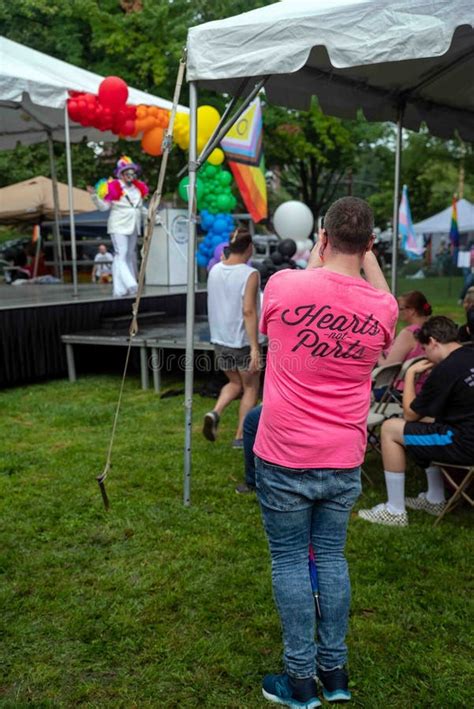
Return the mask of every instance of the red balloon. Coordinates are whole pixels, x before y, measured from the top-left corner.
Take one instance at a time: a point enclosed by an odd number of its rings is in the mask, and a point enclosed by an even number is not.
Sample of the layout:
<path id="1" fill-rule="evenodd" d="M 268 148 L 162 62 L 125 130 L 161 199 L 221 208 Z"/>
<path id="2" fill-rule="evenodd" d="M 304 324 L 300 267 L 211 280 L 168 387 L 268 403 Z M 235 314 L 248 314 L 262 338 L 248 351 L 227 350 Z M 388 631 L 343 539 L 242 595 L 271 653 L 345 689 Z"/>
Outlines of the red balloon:
<path id="1" fill-rule="evenodd" d="M 68 114 L 72 121 L 78 122 L 80 117 L 80 112 L 77 101 L 72 100 L 68 100 Z"/>
<path id="2" fill-rule="evenodd" d="M 134 134 L 135 130 L 135 121 L 133 120 L 127 120 L 123 125 L 121 131 L 121 133 L 125 136 L 131 136 Z"/>
<path id="3" fill-rule="evenodd" d="M 125 108 L 125 113 L 128 121 L 129 120 L 135 120 L 136 116 L 136 106 L 134 105 L 127 105 Z"/>
<path id="4" fill-rule="evenodd" d="M 114 76 L 110 76 L 103 80 L 100 85 L 98 94 L 100 103 L 105 107 L 115 110 L 122 108 L 126 103 L 128 96 L 128 88 L 126 83 L 118 77 Z"/>

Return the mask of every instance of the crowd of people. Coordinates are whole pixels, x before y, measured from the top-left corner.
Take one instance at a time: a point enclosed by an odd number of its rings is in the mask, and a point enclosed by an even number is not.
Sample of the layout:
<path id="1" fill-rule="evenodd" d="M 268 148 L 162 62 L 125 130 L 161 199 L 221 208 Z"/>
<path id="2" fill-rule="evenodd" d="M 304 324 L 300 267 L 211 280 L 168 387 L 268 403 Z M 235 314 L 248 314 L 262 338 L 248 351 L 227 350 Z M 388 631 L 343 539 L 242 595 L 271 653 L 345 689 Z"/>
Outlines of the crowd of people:
<path id="1" fill-rule="evenodd" d="M 265 676 L 262 689 L 267 700 L 291 707 L 319 707 L 319 689 L 328 701 L 349 701 L 346 636 L 349 614 L 350 584 L 344 549 L 350 513 L 361 492 L 360 470 L 365 458 L 368 414 L 371 400 L 371 373 L 376 366 L 414 359 L 399 390 L 404 416 L 386 420 L 381 428 L 382 458 L 388 501 L 358 513 L 360 519 L 377 524 L 401 527 L 408 525 L 407 508 L 438 514 L 445 504 L 443 478 L 434 462 L 464 464 L 474 462 L 474 350 L 460 343 L 474 341 L 474 288 L 465 297 L 466 322 L 460 329 L 450 318 L 432 315 L 431 305 L 419 290 L 393 297 L 373 252 L 373 214 L 365 201 L 350 196 L 336 201 L 327 212 L 306 271 L 282 270 L 269 279 L 260 305 L 258 273 L 248 263 L 252 246 L 248 231 L 237 229 L 229 244 L 230 255 L 211 270 L 208 285 L 209 322 L 218 364 L 228 378 L 212 411 L 204 416 L 203 435 L 215 443 L 221 414 L 230 402 L 242 395 L 234 446 L 244 448 L 245 482 L 237 487 L 237 493 L 257 493 L 271 556 L 273 589 L 283 630 L 284 672 Z M 405 498 L 406 455 L 426 470 L 427 490 L 414 498 Z M 257 404 L 261 336 L 268 338 L 262 404 Z M 307 555 L 314 554 L 318 574 L 319 610 L 317 621 Z M 398 318 L 406 326 L 394 337 Z"/>

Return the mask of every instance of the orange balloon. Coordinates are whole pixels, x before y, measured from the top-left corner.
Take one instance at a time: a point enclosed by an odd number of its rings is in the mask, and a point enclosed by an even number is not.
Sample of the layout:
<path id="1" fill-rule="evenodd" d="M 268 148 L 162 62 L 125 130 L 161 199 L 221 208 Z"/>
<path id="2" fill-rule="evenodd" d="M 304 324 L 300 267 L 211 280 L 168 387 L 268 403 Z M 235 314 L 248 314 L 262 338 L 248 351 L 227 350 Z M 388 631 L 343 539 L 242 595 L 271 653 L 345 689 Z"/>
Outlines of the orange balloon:
<path id="1" fill-rule="evenodd" d="M 159 108 L 156 106 L 149 106 L 148 109 L 148 115 L 155 116 L 153 117 L 158 117 L 159 115 Z"/>
<path id="2" fill-rule="evenodd" d="M 164 133 L 163 129 L 160 127 L 156 127 L 144 133 L 141 143 L 142 149 L 148 154 L 154 156 L 160 156 L 162 153 L 162 145 Z"/>
<path id="3" fill-rule="evenodd" d="M 147 115 L 147 106 L 143 105 L 138 105 L 136 111 L 136 118 L 139 119 L 145 118 Z"/>

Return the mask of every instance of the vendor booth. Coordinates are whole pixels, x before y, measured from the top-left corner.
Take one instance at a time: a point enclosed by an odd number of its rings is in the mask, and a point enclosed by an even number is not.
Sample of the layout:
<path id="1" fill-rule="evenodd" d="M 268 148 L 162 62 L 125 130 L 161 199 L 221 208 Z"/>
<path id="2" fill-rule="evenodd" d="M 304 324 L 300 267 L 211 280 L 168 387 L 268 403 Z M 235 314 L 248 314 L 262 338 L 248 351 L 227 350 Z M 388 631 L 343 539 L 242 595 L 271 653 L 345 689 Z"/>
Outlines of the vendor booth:
<path id="1" fill-rule="evenodd" d="M 269 101 L 295 108 L 307 108 L 313 95 L 317 97 L 324 112 L 344 118 L 352 118 L 360 108 L 368 120 L 397 122 L 397 136 L 394 190 L 394 254 L 397 246 L 402 127 L 418 130 L 423 121 L 434 135 L 449 138 L 457 131 L 464 140 L 474 140 L 474 93 L 471 78 L 474 73 L 474 12 L 471 0 L 454 0 L 449 5 L 423 0 L 321 0 L 317 3 L 306 0 L 285 0 L 253 11 L 190 28 L 187 42 L 187 78 L 189 82 L 191 138 L 189 157 L 189 193 L 195 195 L 197 172 L 213 149 L 263 88 Z M 199 88 L 213 89 L 233 96 L 219 124 L 199 157 L 196 144 L 196 116 Z M 195 225 L 192 202 L 190 198 L 187 321 L 187 361 L 192 361 L 193 350 Z M 191 446 L 193 372 L 190 366 L 186 373 L 186 406 L 184 486 L 184 504 L 190 504 Z M 396 289 L 397 263 L 392 259 L 392 290 Z"/>

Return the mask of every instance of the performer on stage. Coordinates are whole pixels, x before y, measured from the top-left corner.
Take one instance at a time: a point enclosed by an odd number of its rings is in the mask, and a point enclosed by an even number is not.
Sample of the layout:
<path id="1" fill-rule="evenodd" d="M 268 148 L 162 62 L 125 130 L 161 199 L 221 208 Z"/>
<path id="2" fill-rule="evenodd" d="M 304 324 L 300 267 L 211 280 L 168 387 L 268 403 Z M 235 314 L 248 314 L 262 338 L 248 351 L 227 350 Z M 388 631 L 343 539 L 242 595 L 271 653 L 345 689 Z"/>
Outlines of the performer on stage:
<path id="1" fill-rule="evenodd" d="M 118 297 L 137 294 L 137 268 L 136 251 L 137 237 L 141 233 L 143 200 L 149 192 L 148 186 L 143 182 L 136 179 L 140 168 L 127 156 L 123 156 L 118 160 L 115 174 L 117 179 L 101 180 L 94 187 L 86 187 L 94 203 L 99 210 L 104 211 L 110 210 L 107 229 L 112 241 L 114 249 L 114 256 L 112 268 L 113 276 L 113 296 Z"/>

